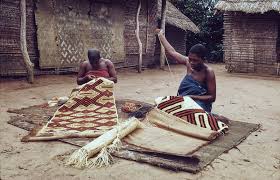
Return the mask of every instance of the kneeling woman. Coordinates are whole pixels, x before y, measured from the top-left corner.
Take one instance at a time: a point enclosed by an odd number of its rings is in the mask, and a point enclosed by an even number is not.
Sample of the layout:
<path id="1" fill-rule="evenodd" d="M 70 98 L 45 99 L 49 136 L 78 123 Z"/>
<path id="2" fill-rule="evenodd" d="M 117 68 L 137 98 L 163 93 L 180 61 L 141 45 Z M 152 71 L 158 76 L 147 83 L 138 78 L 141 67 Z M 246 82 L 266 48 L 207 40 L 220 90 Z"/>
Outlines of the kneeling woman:
<path id="1" fill-rule="evenodd" d="M 85 61 L 81 63 L 78 74 L 77 80 L 77 84 L 80 85 L 84 84 L 90 81 L 95 78 L 102 77 L 103 77 L 114 82 L 115 83 L 117 83 L 117 77 L 115 68 L 113 63 L 108 59 L 101 58 L 100 53 L 101 52 L 95 49 L 89 49 L 88 52 L 88 61 Z"/>

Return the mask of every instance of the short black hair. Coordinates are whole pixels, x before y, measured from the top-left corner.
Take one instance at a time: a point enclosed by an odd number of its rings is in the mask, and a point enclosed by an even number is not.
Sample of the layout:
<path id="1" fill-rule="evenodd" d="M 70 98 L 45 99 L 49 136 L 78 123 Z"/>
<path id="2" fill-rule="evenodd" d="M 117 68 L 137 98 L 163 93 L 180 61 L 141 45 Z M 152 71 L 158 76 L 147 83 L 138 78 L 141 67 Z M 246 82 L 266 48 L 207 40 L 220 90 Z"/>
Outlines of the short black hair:
<path id="1" fill-rule="evenodd" d="M 101 58 L 100 51 L 96 49 L 89 49 L 88 52 L 88 58 L 90 63 L 92 64 L 93 63 L 94 64 L 95 63 Z"/>
<path id="2" fill-rule="evenodd" d="M 207 50 L 205 46 L 201 44 L 197 44 L 193 46 L 192 46 L 190 50 L 189 49 L 189 53 L 191 53 L 195 54 L 204 60 L 204 59 L 207 54 Z"/>

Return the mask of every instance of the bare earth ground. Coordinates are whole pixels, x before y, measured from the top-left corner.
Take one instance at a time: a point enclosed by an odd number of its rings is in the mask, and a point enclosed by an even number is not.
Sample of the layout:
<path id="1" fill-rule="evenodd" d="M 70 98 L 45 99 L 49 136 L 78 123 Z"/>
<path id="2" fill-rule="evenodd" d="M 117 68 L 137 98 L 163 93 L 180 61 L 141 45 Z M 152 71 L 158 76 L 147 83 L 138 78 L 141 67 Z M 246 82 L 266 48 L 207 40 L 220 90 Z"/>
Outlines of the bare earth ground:
<path id="1" fill-rule="evenodd" d="M 55 156 L 76 148 L 76 147 L 59 142 L 45 142 L 21 143 L 20 139 L 28 133 L 26 131 L 10 125 L 6 123 L 9 119 L 10 114 L 6 112 L 8 108 L 20 108 L 43 103 L 52 98 L 67 95 L 75 85 L 75 75 L 53 76 L 44 76 L 36 77 L 36 82 L 32 85 L 27 84 L 24 80 L 2 81 L 0 89 L 0 136 L 1 140 L 0 153 L 0 179 L 95 179 L 181 179 L 280 179 L 280 78 L 250 76 L 231 74 L 226 73 L 223 65 L 210 65 L 215 69 L 217 81 L 217 99 L 214 105 L 214 112 L 219 113 L 231 119 L 248 122 L 262 124 L 262 128 L 248 137 L 245 141 L 236 148 L 231 150 L 227 153 L 222 155 L 203 171 L 195 175 L 184 172 L 176 172 L 170 171 L 144 164 L 120 159 L 116 159 L 116 163 L 110 167 L 101 169 L 93 169 L 79 170 L 63 166 L 55 160 Z M 166 71 L 156 70 L 145 70 L 141 75 L 132 70 L 122 70 L 118 73 L 119 81 L 116 87 L 116 98 L 129 98 L 153 103 L 154 98 L 158 96 L 171 95 L 175 95 L 180 81 L 185 74 L 185 70 L 183 66 L 172 66 L 173 76 Z"/>

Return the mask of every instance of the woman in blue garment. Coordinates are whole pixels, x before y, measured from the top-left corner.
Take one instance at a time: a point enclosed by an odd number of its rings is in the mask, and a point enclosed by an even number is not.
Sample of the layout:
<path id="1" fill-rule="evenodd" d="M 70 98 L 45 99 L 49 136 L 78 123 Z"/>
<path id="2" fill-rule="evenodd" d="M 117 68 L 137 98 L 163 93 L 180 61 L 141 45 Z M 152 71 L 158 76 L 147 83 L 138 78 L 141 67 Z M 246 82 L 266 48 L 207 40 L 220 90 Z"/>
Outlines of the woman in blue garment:
<path id="1" fill-rule="evenodd" d="M 185 56 L 177 52 L 169 43 L 165 37 L 160 29 L 156 29 L 159 39 L 164 47 L 167 55 L 171 59 L 176 61 L 180 64 L 184 64 L 187 69 L 187 73 L 180 85 L 178 91 L 178 96 L 189 96 L 201 106 L 206 112 L 211 112 L 212 108 L 212 104 L 216 99 L 216 83 L 215 76 L 214 72 L 212 68 L 205 64 L 204 59 L 208 50 L 202 45 L 198 44 L 194 45 L 190 50 L 188 56 Z"/>

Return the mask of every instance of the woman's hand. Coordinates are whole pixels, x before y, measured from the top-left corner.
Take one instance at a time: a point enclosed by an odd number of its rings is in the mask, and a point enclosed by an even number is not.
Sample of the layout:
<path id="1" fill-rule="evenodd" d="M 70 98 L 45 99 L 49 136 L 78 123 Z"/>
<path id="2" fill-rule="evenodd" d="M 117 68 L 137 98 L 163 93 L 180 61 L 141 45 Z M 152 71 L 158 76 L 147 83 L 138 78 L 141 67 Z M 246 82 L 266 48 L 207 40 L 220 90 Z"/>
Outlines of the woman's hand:
<path id="1" fill-rule="evenodd" d="M 155 31 L 155 32 L 157 35 L 162 34 L 163 34 L 163 30 L 162 29 L 158 29 L 158 27 Z"/>
<path id="2" fill-rule="evenodd" d="M 87 82 L 92 80 L 97 77 L 93 75 L 88 75 L 86 76 L 85 77 Z"/>

